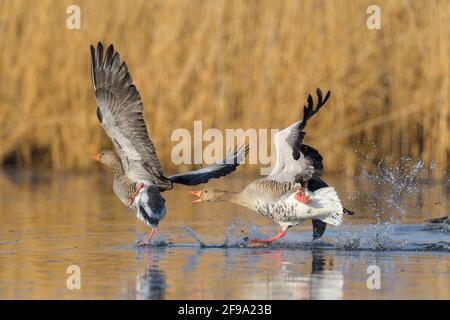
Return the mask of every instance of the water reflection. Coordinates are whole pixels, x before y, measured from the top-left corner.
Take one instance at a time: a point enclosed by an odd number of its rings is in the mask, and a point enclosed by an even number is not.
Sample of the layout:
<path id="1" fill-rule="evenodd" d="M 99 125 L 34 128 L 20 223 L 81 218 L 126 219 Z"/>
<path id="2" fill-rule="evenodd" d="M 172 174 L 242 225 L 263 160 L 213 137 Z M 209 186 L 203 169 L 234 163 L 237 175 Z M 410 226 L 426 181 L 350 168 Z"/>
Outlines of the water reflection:
<path id="1" fill-rule="evenodd" d="M 401 225 L 373 225 L 377 221 L 367 205 L 371 187 L 367 181 L 330 178 L 347 205 L 359 213 L 346 221 L 346 225 L 338 228 L 329 228 L 320 242 L 311 243 L 311 227 L 309 223 L 293 229 L 280 245 L 267 248 L 199 248 L 198 243 L 180 230 L 180 226 L 191 226 L 206 244 L 238 243 L 241 226 L 257 226 L 266 236 L 278 230 L 271 222 L 243 209 L 227 204 L 192 207 L 188 188 L 178 187 L 167 195 L 168 215 L 161 225 L 159 236 L 175 244 L 169 246 L 140 249 L 135 247 L 136 235 L 148 230 L 113 196 L 110 174 L 81 175 L 12 170 L 0 174 L 0 298 L 5 299 L 123 299 L 303 299 L 450 298 L 450 261 L 449 252 L 450 235 L 448 231 L 428 227 L 422 223 L 423 219 L 448 215 L 448 191 L 446 185 L 424 184 L 419 186 L 422 208 L 416 208 L 417 200 L 402 194 L 402 208 L 407 208 L 407 214 L 403 216 Z M 366 288 L 367 268 L 371 264 L 378 264 L 383 272 L 382 290 L 371 291 Z M 73 263 L 79 265 L 82 271 L 82 290 L 68 290 L 66 286 L 66 268 Z M 254 177 L 216 180 L 211 187 L 239 190 Z M 383 206 L 383 194 L 390 192 L 377 185 L 378 200 Z M 236 219 L 240 221 L 235 234 L 228 232 Z M 376 238 L 383 248 L 373 243 Z"/>
<path id="2" fill-rule="evenodd" d="M 342 272 L 334 269 L 334 259 L 332 255 L 326 255 L 323 250 L 316 250 L 318 249 L 312 251 L 312 267 L 310 283 L 311 285 L 311 299 L 322 299 L 333 300 L 342 299 L 343 297 L 344 278 Z"/>
<path id="3" fill-rule="evenodd" d="M 205 251 L 200 248 L 193 253 L 195 254 L 192 254 L 186 257 L 184 266 L 183 267 L 183 272 L 187 273 L 190 272 L 195 272 L 200 262 L 200 258 L 204 255 Z"/>
<path id="4" fill-rule="evenodd" d="M 143 265 L 144 271 L 136 277 L 136 299 L 141 300 L 160 300 L 165 299 L 165 291 L 167 286 L 165 273 L 159 267 L 160 260 L 164 260 L 165 251 L 164 247 L 159 249 L 139 250 L 139 259 L 144 261 Z"/>
<path id="5" fill-rule="evenodd" d="M 308 273 L 305 266 L 295 264 L 299 257 L 296 253 L 290 250 L 272 250 L 250 253 L 246 253 L 249 257 L 249 263 L 255 266 L 261 264 L 254 260 L 259 258 L 270 263 L 270 272 L 263 278 L 258 274 L 249 277 L 246 282 L 251 282 L 245 285 L 244 293 L 246 292 L 244 298 L 267 299 L 292 299 L 296 300 L 305 299 L 342 299 L 344 278 L 341 272 L 334 269 L 334 260 L 333 253 L 320 250 L 313 250 L 310 252 L 304 252 L 300 255 L 302 260 L 311 259 L 311 267 Z"/>

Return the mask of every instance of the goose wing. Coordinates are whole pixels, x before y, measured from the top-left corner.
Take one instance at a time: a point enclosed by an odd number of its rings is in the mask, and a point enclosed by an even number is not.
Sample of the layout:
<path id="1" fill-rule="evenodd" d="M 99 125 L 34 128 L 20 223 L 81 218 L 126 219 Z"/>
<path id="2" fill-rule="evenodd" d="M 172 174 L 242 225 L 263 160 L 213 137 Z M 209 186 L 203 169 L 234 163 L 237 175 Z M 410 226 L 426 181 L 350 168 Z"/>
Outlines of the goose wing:
<path id="1" fill-rule="evenodd" d="M 110 44 L 104 56 L 103 45 L 99 42 L 96 49 L 91 44 L 91 66 L 93 86 L 97 103 L 97 117 L 105 131 L 112 141 L 117 152 L 122 162 L 126 175 L 133 181 L 148 181 L 165 189 L 171 188 L 170 182 L 164 175 L 153 144 L 149 137 L 143 115 L 143 104 L 140 95 L 133 82 L 125 62 L 121 62 L 119 53 L 114 51 L 114 47 Z"/>
<path id="2" fill-rule="evenodd" d="M 190 171 L 170 176 L 169 175 L 169 180 L 173 183 L 188 185 L 196 185 L 207 182 L 211 179 L 215 178 L 219 178 L 228 174 L 236 170 L 240 163 L 242 163 L 248 153 L 249 148 L 247 144 L 245 147 L 238 148 L 233 152 L 229 152 L 225 159 L 218 163 L 198 169 L 199 170 Z"/>
<path id="3" fill-rule="evenodd" d="M 293 192 L 297 191 L 301 187 L 298 183 L 285 181 L 278 181 L 270 179 L 261 179 L 253 182 L 248 189 L 249 192 L 256 194 L 250 198 L 261 198 L 269 202 L 275 202 L 286 196 L 290 195 Z"/>
<path id="4" fill-rule="evenodd" d="M 279 181 L 305 182 L 314 177 L 320 177 L 323 171 L 322 157 L 317 150 L 303 143 L 303 139 L 305 135 L 304 129 L 308 121 L 313 115 L 317 113 L 330 97 L 330 91 L 323 97 L 321 89 L 317 89 L 318 102 L 315 107 L 312 95 L 308 95 L 307 103 L 304 107 L 303 119 L 297 122 L 277 133 L 273 138 L 276 154 L 276 163 L 268 178 Z"/>

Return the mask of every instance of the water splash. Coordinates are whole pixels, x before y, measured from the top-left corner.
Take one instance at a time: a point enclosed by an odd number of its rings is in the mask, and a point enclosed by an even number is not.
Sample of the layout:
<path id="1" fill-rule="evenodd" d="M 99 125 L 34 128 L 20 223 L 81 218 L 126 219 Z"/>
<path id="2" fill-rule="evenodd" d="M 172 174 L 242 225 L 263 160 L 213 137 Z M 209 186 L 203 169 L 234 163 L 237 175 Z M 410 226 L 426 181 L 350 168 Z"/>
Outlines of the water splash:
<path id="1" fill-rule="evenodd" d="M 376 166 L 374 173 L 370 174 L 365 168 L 362 172 L 362 178 L 376 186 L 382 186 L 383 190 L 387 190 L 386 196 L 376 191 L 376 198 L 370 204 L 370 209 L 374 211 L 379 224 L 381 224 L 382 216 L 387 217 L 390 224 L 395 225 L 400 224 L 401 220 L 407 213 L 410 208 L 406 204 L 405 198 L 420 192 L 420 187 L 418 180 L 424 167 L 423 162 L 419 161 L 414 162 L 411 158 L 404 158 L 401 162 L 396 162 L 393 167 L 388 168 L 380 163 Z M 380 205 L 380 198 L 387 204 L 387 209 Z M 394 213 L 397 213 L 401 216 L 399 220 Z"/>
<path id="2" fill-rule="evenodd" d="M 354 225 L 349 218 L 342 226 L 334 228 L 330 227 L 322 239 L 315 241 L 311 241 L 311 232 L 299 232 L 292 228 L 285 237 L 269 245 L 268 248 L 308 249 L 314 248 L 338 250 L 401 251 L 421 251 L 426 250 L 449 251 L 450 235 L 446 232 L 447 226 L 431 229 L 422 224 L 408 225 L 402 224 L 402 220 L 409 214 L 422 208 L 420 198 L 424 191 L 424 186 L 420 178 L 425 169 L 422 161 L 415 161 L 410 158 L 404 158 L 391 167 L 387 167 L 380 163 L 370 172 L 363 169 L 361 177 L 361 188 L 351 194 L 351 198 L 357 198 L 360 203 L 364 203 L 368 214 L 375 219 L 375 223 L 358 225 Z M 263 229 L 265 234 L 261 234 L 261 228 L 234 220 L 226 229 L 224 242 L 212 246 L 224 248 L 246 248 L 250 247 L 248 240 L 258 238 L 266 238 L 275 231 Z M 190 237 L 194 238 L 199 245 L 206 248 L 211 246 L 202 241 L 194 234 L 190 233 Z"/>
<path id="3" fill-rule="evenodd" d="M 148 244 L 144 245 L 145 247 L 149 246 L 154 247 L 162 247 L 167 246 L 172 244 L 172 242 L 165 238 L 167 237 L 163 236 L 165 235 L 157 234 L 152 240 L 151 244 Z M 144 232 L 144 234 L 142 234 L 138 232 L 136 234 L 136 244 L 144 243 L 146 240 L 147 236 Z"/>
<path id="4" fill-rule="evenodd" d="M 393 227 L 382 225 L 363 225 L 361 226 L 345 226 L 329 229 L 326 236 L 318 240 L 312 241 L 310 232 L 299 232 L 295 230 L 291 231 L 283 238 L 263 247 L 265 249 L 312 250 L 311 249 L 333 250 L 358 251 L 433 251 L 450 252 L 450 234 L 439 231 L 427 229 L 425 225 L 405 225 Z M 225 238 L 223 243 L 207 243 L 189 227 L 183 227 L 182 230 L 190 237 L 196 240 L 198 248 L 205 249 L 254 248 L 248 241 L 248 239 L 268 237 L 260 232 L 260 228 L 242 223 L 239 221 L 234 221 L 228 226 Z M 186 243 L 178 245 L 174 244 L 173 246 L 181 246 L 186 247 Z"/>
<path id="5" fill-rule="evenodd" d="M 261 232 L 258 226 L 243 223 L 238 219 L 233 221 L 228 225 L 225 236 L 225 245 L 229 246 L 233 246 L 244 247 L 248 246 L 248 240 L 252 239 L 261 238 L 265 237 Z"/>
<path id="6" fill-rule="evenodd" d="M 205 247 L 207 246 L 200 238 L 190 227 L 186 226 L 181 226 L 180 229 L 186 233 L 189 236 L 196 241 L 197 241 L 200 246 L 201 247 Z"/>

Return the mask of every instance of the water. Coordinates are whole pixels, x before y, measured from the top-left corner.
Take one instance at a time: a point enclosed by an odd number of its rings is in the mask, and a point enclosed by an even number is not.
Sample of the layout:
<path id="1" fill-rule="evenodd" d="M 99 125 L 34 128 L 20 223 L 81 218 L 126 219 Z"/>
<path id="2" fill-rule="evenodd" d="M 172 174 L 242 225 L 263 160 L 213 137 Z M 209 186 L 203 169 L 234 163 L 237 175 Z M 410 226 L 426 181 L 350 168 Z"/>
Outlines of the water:
<path id="1" fill-rule="evenodd" d="M 148 231 L 113 195 L 110 175 L 106 173 L 89 175 L 63 174 L 35 171 L 0 171 L 0 299 L 289 299 L 450 299 L 450 232 L 445 226 L 425 224 L 423 220 L 450 214 L 449 184 L 415 180 L 413 167 L 409 172 L 380 172 L 354 179 L 327 177 L 327 181 L 334 185 L 346 206 L 358 213 L 347 217 L 343 226 L 328 228 L 323 238 L 313 243 L 310 222 L 290 229 L 284 239 L 266 248 L 249 248 L 242 237 L 271 236 L 279 230 L 276 225 L 248 210 L 229 204 L 208 204 L 192 205 L 188 187 L 179 186 L 164 194 L 168 208 L 168 214 L 158 231 L 155 247 L 139 248 L 134 243 Z M 253 178 L 234 175 L 212 183 L 213 187 L 239 190 Z M 68 290 L 66 284 L 69 265 L 79 265 L 81 272 L 81 290 Z M 367 286 L 370 265 L 380 267 L 380 289 L 369 290 Z"/>

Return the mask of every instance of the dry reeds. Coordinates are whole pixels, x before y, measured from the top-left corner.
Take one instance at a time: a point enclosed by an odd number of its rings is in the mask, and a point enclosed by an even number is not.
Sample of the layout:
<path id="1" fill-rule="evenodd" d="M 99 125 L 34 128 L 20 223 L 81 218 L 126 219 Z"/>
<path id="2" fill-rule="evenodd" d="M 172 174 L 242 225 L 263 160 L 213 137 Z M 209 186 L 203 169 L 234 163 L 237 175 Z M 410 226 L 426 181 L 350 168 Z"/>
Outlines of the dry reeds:
<path id="1" fill-rule="evenodd" d="M 325 157 L 326 171 L 353 174 L 362 158 L 375 162 L 382 160 L 389 165 L 406 156 L 424 161 L 431 175 L 444 177 L 449 167 L 450 137 L 449 113 L 450 5 L 449 1 L 377 1 L 381 8 L 382 30 L 369 30 L 366 26 L 368 1 L 199 1 L 76 1 L 81 8 L 82 30 L 68 30 L 66 8 L 75 1 L 13 1 L 0 0 L 0 161 L 15 160 L 22 166 L 42 163 L 57 169 L 85 169 L 90 165 L 89 154 L 110 145 L 95 117 L 95 103 L 91 86 L 88 47 L 99 40 L 114 44 L 128 64 L 134 80 L 143 97 L 149 130 L 165 169 L 174 167 L 170 160 L 172 130 L 181 127 L 192 129 L 193 120 L 203 120 L 204 127 L 231 128 L 283 128 L 297 119 L 306 94 L 318 87 L 332 90 L 333 94 L 328 106 L 310 124 L 306 141 L 319 149 Z"/>

